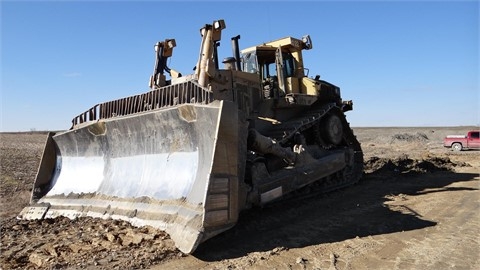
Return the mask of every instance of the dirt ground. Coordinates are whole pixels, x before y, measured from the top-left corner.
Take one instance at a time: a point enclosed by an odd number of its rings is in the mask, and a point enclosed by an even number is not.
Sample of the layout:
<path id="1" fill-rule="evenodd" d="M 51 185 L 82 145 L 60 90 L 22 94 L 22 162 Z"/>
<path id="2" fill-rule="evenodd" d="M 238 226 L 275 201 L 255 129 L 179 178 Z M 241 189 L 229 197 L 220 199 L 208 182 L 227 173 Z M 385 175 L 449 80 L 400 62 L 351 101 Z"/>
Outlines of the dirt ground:
<path id="1" fill-rule="evenodd" d="M 194 254 L 186 255 L 177 250 L 168 235 L 163 232 L 149 227 L 135 228 L 124 222 L 89 218 L 30 221 L 16 220 L 16 216 L 27 204 L 46 137 L 46 133 L 0 133 L 1 176 L 0 180 L 1 228 L 0 269 L 330 269 L 480 269 L 480 151 L 453 152 L 442 147 L 442 138 L 449 134 L 463 134 L 475 127 L 455 127 L 443 128 L 429 127 L 425 128 L 353 128 L 365 154 L 365 175 L 358 184 L 344 189 L 299 200 L 291 200 L 244 212 L 234 228 L 201 244 Z"/>

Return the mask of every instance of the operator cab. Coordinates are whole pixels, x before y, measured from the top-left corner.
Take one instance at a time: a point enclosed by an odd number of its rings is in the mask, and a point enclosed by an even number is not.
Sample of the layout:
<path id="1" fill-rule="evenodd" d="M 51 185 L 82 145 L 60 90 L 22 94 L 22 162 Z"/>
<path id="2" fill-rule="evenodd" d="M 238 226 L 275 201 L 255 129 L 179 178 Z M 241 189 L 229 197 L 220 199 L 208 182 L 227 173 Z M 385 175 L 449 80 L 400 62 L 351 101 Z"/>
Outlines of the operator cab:
<path id="1" fill-rule="evenodd" d="M 293 93 L 301 93 L 301 80 L 305 77 L 303 65 L 303 61 L 301 51 L 304 49 L 311 49 L 311 39 L 307 36 L 300 40 L 289 37 L 267 43 L 262 45 L 249 48 L 242 51 L 241 59 L 242 65 L 242 71 L 250 73 L 255 73 L 259 75 L 264 98 L 278 98 Z"/>

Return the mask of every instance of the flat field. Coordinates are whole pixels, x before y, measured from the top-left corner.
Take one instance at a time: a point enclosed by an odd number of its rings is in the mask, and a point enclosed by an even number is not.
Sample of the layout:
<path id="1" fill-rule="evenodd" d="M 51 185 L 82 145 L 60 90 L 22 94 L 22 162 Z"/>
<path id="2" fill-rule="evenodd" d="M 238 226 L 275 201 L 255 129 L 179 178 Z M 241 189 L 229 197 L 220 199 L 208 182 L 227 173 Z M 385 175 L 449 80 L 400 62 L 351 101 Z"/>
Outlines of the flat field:
<path id="1" fill-rule="evenodd" d="M 16 215 L 27 205 L 47 133 L 0 133 L 0 163 L 1 167 L 0 190 L 1 243 L 0 250 L 0 269 L 242 269 L 480 269 L 480 151 L 453 152 L 442 147 L 442 137 L 451 134 L 463 134 L 476 127 L 429 127 L 393 128 L 354 128 L 354 132 L 361 143 L 365 158 L 365 175 L 358 184 L 339 190 L 302 199 L 276 203 L 268 207 L 252 209 L 244 212 L 234 228 L 205 242 L 191 255 L 182 254 L 166 233 L 149 227 L 137 228 L 124 222 L 89 218 L 30 221 L 16 220 Z"/>

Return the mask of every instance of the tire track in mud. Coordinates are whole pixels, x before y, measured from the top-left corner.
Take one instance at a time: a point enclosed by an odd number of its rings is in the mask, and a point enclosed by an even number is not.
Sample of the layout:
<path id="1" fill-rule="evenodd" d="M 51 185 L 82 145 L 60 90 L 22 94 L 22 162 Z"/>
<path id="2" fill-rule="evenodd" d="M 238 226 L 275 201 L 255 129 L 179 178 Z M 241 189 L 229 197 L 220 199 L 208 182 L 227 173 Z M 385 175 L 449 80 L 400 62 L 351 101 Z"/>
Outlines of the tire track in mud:
<path id="1" fill-rule="evenodd" d="M 433 189 L 426 193 L 419 192 L 420 196 L 400 194 L 396 196 L 386 196 L 391 200 L 385 204 L 392 210 L 414 215 L 418 215 L 425 219 L 437 221 L 436 226 L 424 228 L 420 234 L 418 230 L 402 231 L 346 240 L 338 243 L 320 245 L 318 254 L 324 257 L 326 253 L 330 252 L 336 256 L 336 269 L 378 269 L 380 264 L 382 269 L 476 269 L 480 263 L 480 215 L 478 211 L 480 205 L 478 193 L 478 176 L 476 181 L 471 181 L 454 183 L 447 188 Z M 313 264 L 321 269 L 328 269 L 328 264 L 324 261 L 320 264 Z M 467 196 L 454 196 L 455 191 L 468 191 Z M 446 208 L 445 202 L 449 202 Z"/>
<path id="2" fill-rule="evenodd" d="M 478 209 L 480 209 L 480 199 L 477 192 L 472 191 L 462 196 L 449 196 L 448 198 L 440 194 L 427 202 L 425 201 L 420 202 L 418 207 L 427 204 L 433 206 L 425 215 L 438 221 L 438 225 L 433 228 L 428 228 L 428 235 L 418 238 L 418 235 L 410 240 L 406 241 L 406 248 L 399 252 L 394 265 L 394 269 L 404 269 L 408 268 L 423 269 L 443 269 L 454 268 L 469 269 L 472 267 L 471 262 L 479 263 L 480 245 L 480 222 Z M 441 201 L 449 200 L 447 207 Z M 459 186 L 454 183 L 454 187 Z M 421 196 L 418 201 L 423 199 Z M 478 184 L 471 187 L 478 186 Z"/>

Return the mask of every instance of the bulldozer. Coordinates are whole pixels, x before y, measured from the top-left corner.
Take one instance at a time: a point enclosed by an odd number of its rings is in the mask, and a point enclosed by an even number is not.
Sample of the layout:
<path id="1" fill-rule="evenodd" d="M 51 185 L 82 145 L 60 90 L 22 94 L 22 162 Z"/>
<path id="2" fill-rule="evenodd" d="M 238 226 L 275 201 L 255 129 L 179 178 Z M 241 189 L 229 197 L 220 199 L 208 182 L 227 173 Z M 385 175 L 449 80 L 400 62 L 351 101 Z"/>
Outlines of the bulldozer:
<path id="1" fill-rule="evenodd" d="M 300 38 L 287 37 L 240 50 L 239 45 L 240 35 L 231 38 L 232 55 L 224 58 L 220 66 L 218 52 L 222 30 L 226 28 L 225 20 L 217 20 L 200 28 L 201 39 L 199 56 L 192 74 L 184 75 L 166 65 L 176 46 L 176 39 L 166 39 L 154 45 L 155 63 L 147 92 L 98 104 L 74 117 L 70 130 L 48 134 L 32 192 L 30 204 L 17 216 L 22 219 L 41 219 L 65 216 L 73 219 L 85 216 L 106 219 L 126 220 L 135 226 L 152 226 L 166 231 L 183 253 L 192 253 L 203 242 L 235 226 L 242 211 L 253 207 L 261 207 L 289 197 L 304 189 L 314 187 L 317 192 L 325 192 L 351 185 L 360 180 L 363 172 L 363 155 L 361 147 L 346 119 L 345 112 L 353 110 L 353 101 L 342 101 L 340 87 L 316 77 L 309 77 L 303 62 L 303 52 L 313 48 L 309 34 Z"/>

